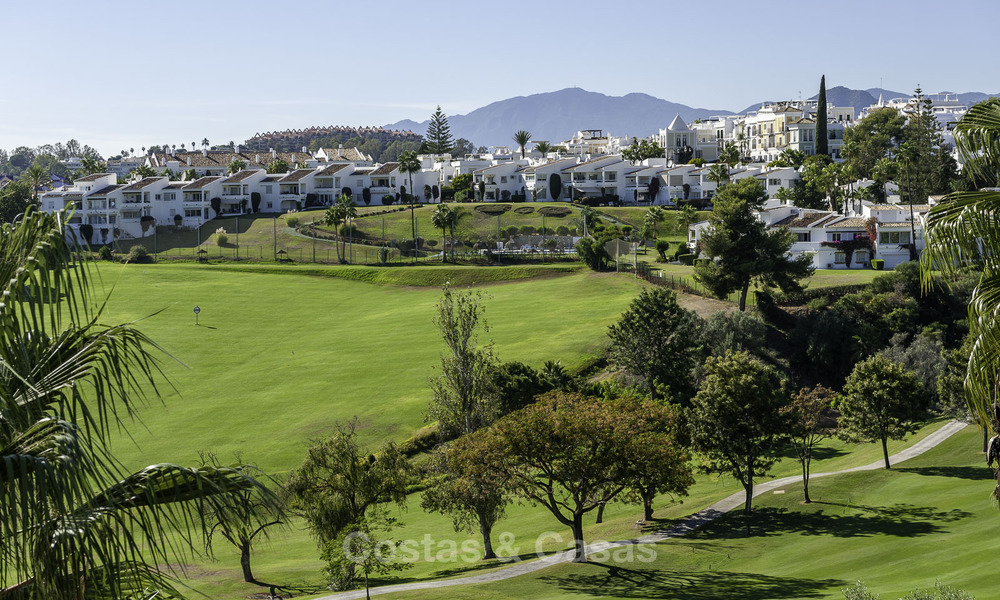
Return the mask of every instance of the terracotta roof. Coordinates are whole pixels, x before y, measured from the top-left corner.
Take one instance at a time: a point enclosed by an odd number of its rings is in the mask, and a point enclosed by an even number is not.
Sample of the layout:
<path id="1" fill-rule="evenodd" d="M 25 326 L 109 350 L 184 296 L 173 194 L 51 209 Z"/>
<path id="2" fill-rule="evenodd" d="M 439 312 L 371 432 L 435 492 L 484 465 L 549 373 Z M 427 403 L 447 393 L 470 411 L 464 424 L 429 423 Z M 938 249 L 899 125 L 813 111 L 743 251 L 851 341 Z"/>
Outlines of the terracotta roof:
<path id="1" fill-rule="evenodd" d="M 166 179 L 163 177 L 147 177 L 137 182 L 127 186 L 122 189 L 122 191 L 132 191 L 141 190 L 146 187 L 162 179 Z"/>
<path id="2" fill-rule="evenodd" d="M 276 160 L 282 160 L 291 165 L 297 162 L 309 160 L 313 158 L 309 153 L 297 152 L 278 152 L 276 158 L 269 152 L 242 152 L 238 154 L 228 151 L 210 151 L 205 154 L 201 152 L 178 152 L 173 156 L 166 154 L 155 154 L 149 159 L 153 167 L 166 167 L 168 162 L 177 161 L 181 167 L 188 168 L 187 159 L 191 159 L 190 168 L 214 168 L 227 167 L 235 160 L 242 161 L 248 166 L 259 164 L 266 166 Z M 258 156 L 261 162 L 255 162 Z"/>
<path id="3" fill-rule="evenodd" d="M 532 173 L 537 171 L 539 169 L 556 166 L 562 164 L 565 166 L 559 166 L 558 170 L 562 171 L 576 164 L 576 160 L 572 158 L 568 159 L 563 159 L 556 161 L 527 167 L 524 172 Z"/>
<path id="4" fill-rule="evenodd" d="M 858 217 L 850 217 L 827 224 L 824 225 L 825 228 L 857 228 L 864 229 L 866 219 Z"/>
<path id="5" fill-rule="evenodd" d="M 573 171 L 586 167 L 591 166 L 595 163 L 605 161 L 613 157 L 605 156 L 595 158 L 576 165 L 565 170 L 569 171 Z M 610 164 L 614 164 L 623 161 L 617 160 Z"/>
<path id="6" fill-rule="evenodd" d="M 102 196 L 107 194 L 118 189 L 123 186 L 119 185 L 109 185 L 94 192 L 90 195 L 91 197 L 98 196 Z"/>
<path id="7" fill-rule="evenodd" d="M 387 175 L 398 168 L 400 163 L 396 162 L 389 162 L 377 167 L 375 170 L 369 174 L 373 176 L 382 175 Z"/>
<path id="8" fill-rule="evenodd" d="M 350 163 L 338 163 L 328 166 L 318 173 L 317 172 L 317 176 L 327 176 L 332 175 L 338 172 L 351 166 Z"/>
<path id="9" fill-rule="evenodd" d="M 354 146 L 349 148 L 323 148 L 322 150 L 327 157 L 327 161 L 338 160 L 360 162 L 370 160 Z"/>
<path id="10" fill-rule="evenodd" d="M 261 170 L 257 169 L 244 169 L 232 175 L 222 183 L 235 183 L 243 181 L 247 179 L 253 175 L 262 172 Z"/>
<path id="11" fill-rule="evenodd" d="M 278 181 L 282 183 L 287 182 L 296 182 L 300 181 L 307 176 L 313 173 L 315 169 L 298 169 L 286 175 Z"/>
<path id="12" fill-rule="evenodd" d="M 97 173 L 89 175 L 82 177 L 76 178 L 73 182 L 91 182 L 95 181 L 100 178 L 110 175 L 110 173 Z"/>
<path id="13" fill-rule="evenodd" d="M 169 184 L 163 188 L 164 190 L 177 189 L 182 189 L 187 186 L 186 185 L 186 184 L 179 182 L 174 182 Z"/>
<path id="14" fill-rule="evenodd" d="M 371 174 L 375 169 L 374 167 L 360 167 L 355 169 L 350 176 L 363 176 Z"/>
<path id="15" fill-rule="evenodd" d="M 210 184 L 223 178 L 219 176 L 204 176 L 184 186 L 185 189 L 197 189 L 205 187 Z"/>

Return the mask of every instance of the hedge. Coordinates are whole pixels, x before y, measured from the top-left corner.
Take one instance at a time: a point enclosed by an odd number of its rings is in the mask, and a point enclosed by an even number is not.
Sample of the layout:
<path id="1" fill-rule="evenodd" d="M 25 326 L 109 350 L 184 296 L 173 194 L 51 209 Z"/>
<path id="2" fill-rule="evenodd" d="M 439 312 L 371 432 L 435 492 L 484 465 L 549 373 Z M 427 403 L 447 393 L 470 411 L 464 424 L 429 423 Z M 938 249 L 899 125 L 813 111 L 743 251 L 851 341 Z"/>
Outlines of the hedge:
<path id="1" fill-rule="evenodd" d="M 686 254 L 682 254 L 677 257 L 680 262 L 685 265 L 692 265 L 696 255 L 689 253 Z"/>

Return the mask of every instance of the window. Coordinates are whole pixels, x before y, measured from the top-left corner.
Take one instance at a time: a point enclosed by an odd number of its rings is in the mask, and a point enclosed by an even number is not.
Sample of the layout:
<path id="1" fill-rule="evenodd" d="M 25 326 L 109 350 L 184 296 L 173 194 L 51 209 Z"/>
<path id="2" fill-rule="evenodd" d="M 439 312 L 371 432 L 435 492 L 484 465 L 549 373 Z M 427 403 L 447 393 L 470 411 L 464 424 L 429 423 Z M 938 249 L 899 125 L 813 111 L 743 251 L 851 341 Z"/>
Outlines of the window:
<path id="1" fill-rule="evenodd" d="M 508 176 L 502 175 L 500 179 L 500 182 L 503 183 L 507 183 L 507 177 Z"/>
<path id="2" fill-rule="evenodd" d="M 780 186 L 781 182 L 780 178 L 769 178 L 768 181 L 768 185 L 771 186 Z"/>
<path id="3" fill-rule="evenodd" d="M 834 260 L 835 264 L 846 264 L 846 254 L 843 252 L 836 252 L 834 256 Z"/>
<path id="4" fill-rule="evenodd" d="M 268 208 L 272 208 L 273 203 L 268 201 L 266 207 Z"/>
<path id="5" fill-rule="evenodd" d="M 810 232 L 798 232 L 794 235 L 796 235 L 796 242 L 810 242 Z"/>
<path id="6" fill-rule="evenodd" d="M 864 250 L 857 250 L 854 255 L 854 260 L 856 264 L 864 264 L 868 262 L 868 251 Z"/>
<path id="7" fill-rule="evenodd" d="M 201 216 L 201 209 L 185 209 L 185 217 L 192 217 L 197 218 Z"/>
<path id="8" fill-rule="evenodd" d="M 266 195 L 267 194 L 271 194 L 272 192 L 272 186 L 270 185 L 265 185 L 264 187 Z M 269 205 L 270 207 L 270 202 Z"/>
<path id="9" fill-rule="evenodd" d="M 156 194 L 155 196 L 155 200 L 161 200 L 161 194 Z"/>
<path id="10" fill-rule="evenodd" d="M 880 243 L 897 244 L 907 244 L 910 240 L 910 231 L 882 231 L 879 235 L 879 239 Z"/>

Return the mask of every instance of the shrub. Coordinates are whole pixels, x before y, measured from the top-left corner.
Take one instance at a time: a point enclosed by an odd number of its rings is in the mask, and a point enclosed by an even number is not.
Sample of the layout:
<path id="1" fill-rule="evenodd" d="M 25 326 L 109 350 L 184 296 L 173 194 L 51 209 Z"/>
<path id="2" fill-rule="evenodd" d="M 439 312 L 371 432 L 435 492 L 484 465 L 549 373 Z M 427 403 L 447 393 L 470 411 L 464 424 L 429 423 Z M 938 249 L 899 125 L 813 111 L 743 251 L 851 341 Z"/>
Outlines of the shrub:
<path id="1" fill-rule="evenodd" d="M 339 231 L 339 235 L 346 238 L 348 237 L 359 238 L 357 227 L 355 224 L 351 223 L 352 224 L 344 224 L 340 226 Z"/>
<path id="2" fill-rule="evenodd" d="M 260 209 L 261 201 L 261 194 L 258 192 L 251 192 L 251 206 L 253 213 L 258 213 Z"/>
<path id="3" fill-rule="evenodd" d="M 537 231 L 534 227 L 529 225 L 525 225 L 519 228 L 519 233 L 522 235 L 532 235 Z"/>
<path id="4" fill-rule="evenodd" d="M 491 216 L 501 215 L 512 209 L 511 204 L 484 204 L 486 205 L 475 206 L 475 211 Z M 458 198 L 457 193 L 456 195 L 456 201 Z"/>
<path id="5" fill-rule="evenodd" d="M 518 235 L 519 231 L 518 227 L 514 226 L 510 226 L 504 229 L 505 237 L 511 238 Z"/>
<path id="6" fill-rule="evenodd" d="M 572 211 L 569 207 L 561 206 L 547 206 L 538 210 L 538 213 L 550 217 L 564 217 L 569 215 Z"/>
<path id="7" fill-rule="evenodd" d="M 518 207 L 514 209 L 514 212 L 518 214 L 530 214 L 534 212 L 535 208 L 531 206 L 524 206 L 522 207 Z"/>
<path id="8" fill-rule="evenodd" d="M 135 245 L 131 247 L 129 252 L 126 257 L 126 262 L 131 263 L 145 263 L 151 260 L 145 247 L 141 245 Z"/>
<path id="9" fill-rule="evenodd" d="M 566 226 L 560 225 L 562 226 L 557 227 L 555 231 L 556 231 L 556 234 L 562 236 L 566 236 L 570 234 L 570 229 Z"/>
<path id="10" fill-rule="evenodd" d="M 403 454 L 408 457 L 431 450 L 436 446 L 439 440 L 439 427 L 436 423 L 419 429 L 408 439 L 400 444 L 399 450 Z"/>
<path id="11" fill-rule="evenodd" d="M 884 259 L 872 259 L 871 264 L 874 270 L 884 270 Z"/>
<path id="12" fill-rule="evenodd" d="M 174 214 L 174 226 L 179 228 L 182 224 L 183 222 L 183 218 L 180 214 L 176 214 L 175 216 Z"/>
<path id="13" fill-rule="evenodd" d="M 287 216 L 286 219 L 286 223 L 288 227 L 296 228 L 300 225 L 301 221 L 299 217 L 295 216 Z"/>
<path id="14" fill-rule="evenodd" d="M 656 240 L 655 248 L 659 256 L 659 262 L 666 262 L 667 260 L 666 253 L 669 248 L 670 244 L 667 240 Z"/>
<path id="15" fill-rule="evenodd" d="M 108 261 L 112 260 L 113 256 L 112 249 L 108 246 L 101 246 L 98 250 L 97 254 L 100 259 Z"/>
<path id="16" fill-rule="evenodd" d="M 708 265 L 711 261 L 711 259 L 705 258 L 697 258 L 692 262 L 696 266 L 700 266 L 698 265 L 704 266 Z"/>
<path id="17" fill-rule="evenodd" d="M 215 237 L 216 245 L 221 247 L 226 245 L 228 242 L 228 235 L 223 227 L 219 227 L 215 233 Z"/>
<path id="18" fill-rule="evenodd" d="M 678 255 L 677 258 L 682 264 L 687 265 L 693 265 L 693 262 L 696 255 L 689 253 Z"/>
<path id="19" fill-rule="evenodd" d="M 677 247 L 674 252 L 673 256 L 674 260 L 680 260 L 680 255 L 686 254 L 690 252 L 690 250 L 686 244 L 681 243 Z"/>
<path id="20" fill-rule="evenodd" d="M 383 205 L 387 206 L 391 205 L 395 202 L 395 198 L 393 195 L 389 194 L 384 194 L 386 195 L 383 195 L 381 200 Z"/>

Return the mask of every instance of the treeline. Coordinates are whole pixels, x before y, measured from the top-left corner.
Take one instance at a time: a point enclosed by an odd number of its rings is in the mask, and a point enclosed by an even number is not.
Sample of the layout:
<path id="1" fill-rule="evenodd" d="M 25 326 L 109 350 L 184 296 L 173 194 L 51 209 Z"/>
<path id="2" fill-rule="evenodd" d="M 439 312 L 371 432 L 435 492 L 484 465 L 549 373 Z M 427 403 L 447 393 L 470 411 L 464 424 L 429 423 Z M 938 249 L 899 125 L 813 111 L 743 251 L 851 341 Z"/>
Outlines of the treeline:
<path id="1" fill-rule="evenodd" d="M 93 148 L 88 145 L 82 145 L 74 138 L 65 143 L 47 144 L 34 148 L 21 146 L 8 151 L 0 148 L 0 175 L 5 175 L 13 179 L 18 178 L 33 165 L 39 166 L 47 173 L 63 177 L 69 177 L 71 173 L 68 168 L 58 161 L 73 157 L 102 160 L 101 155 Z"/>

